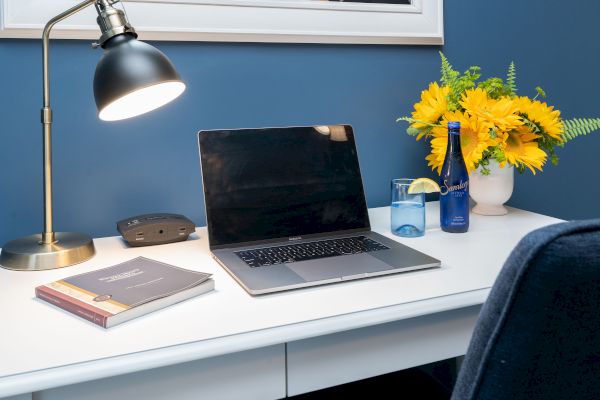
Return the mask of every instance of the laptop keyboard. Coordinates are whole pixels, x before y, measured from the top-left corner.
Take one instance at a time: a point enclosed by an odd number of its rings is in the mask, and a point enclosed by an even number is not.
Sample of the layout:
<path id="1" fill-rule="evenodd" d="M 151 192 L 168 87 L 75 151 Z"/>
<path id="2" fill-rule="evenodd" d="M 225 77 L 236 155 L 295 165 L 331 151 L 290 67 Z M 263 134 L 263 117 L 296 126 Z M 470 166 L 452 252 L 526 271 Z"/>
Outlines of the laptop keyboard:
<path id="1" fill-rule="evenodd" d="M 389 248 L 375 241 L 364 236 L 351 237 L 311 242 L 271 247 L 238 251 L 234 253 L 243 260 L 249 267 L 258 267 L 316 259 L 369 252 L 389 249 Z"/>

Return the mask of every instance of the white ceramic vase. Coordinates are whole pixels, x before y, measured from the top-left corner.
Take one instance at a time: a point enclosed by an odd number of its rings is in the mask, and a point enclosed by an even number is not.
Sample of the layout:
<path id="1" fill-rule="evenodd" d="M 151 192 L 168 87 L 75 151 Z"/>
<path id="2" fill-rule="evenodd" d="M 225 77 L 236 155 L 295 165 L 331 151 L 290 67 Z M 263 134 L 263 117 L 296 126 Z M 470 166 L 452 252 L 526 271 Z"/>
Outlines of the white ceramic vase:
<path id="1" fill-rule="evenodd" d="M 514 166 L 507 163 L 502 169 L 495 160 L 490 160 L 489 166 L 490 174 L 484 175 L 481 171 L 481 167 L 471 173 L 469 177 L 469 190 L 470 196 L 476 203 L 472 210 L 473 213 L 484 215 L 504 215 L 509 212 L 503 205 L 512 195 L 514 183 Z"/>

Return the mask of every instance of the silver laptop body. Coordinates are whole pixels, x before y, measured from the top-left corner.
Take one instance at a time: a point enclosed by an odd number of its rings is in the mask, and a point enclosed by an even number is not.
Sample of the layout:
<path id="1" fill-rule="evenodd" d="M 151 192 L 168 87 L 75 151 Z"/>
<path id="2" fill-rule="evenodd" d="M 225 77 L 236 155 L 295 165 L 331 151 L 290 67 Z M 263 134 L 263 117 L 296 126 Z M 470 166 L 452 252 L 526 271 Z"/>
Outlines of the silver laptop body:
<path id="1" fill-rule="evenodd" d="M 255 295 L 440 266 L 439 260 L 371 231 L 352 127 L 348 125 L 199 131 L 198 136 L 210 250 L 213 256 L 246 291 Z"/>

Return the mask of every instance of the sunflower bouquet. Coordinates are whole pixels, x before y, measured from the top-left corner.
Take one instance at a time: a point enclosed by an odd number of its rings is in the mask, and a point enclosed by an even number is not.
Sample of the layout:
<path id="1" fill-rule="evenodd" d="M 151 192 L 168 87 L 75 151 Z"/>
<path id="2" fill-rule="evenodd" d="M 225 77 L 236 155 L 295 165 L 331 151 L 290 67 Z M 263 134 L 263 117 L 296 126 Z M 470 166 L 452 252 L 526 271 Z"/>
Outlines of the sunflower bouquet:
<path id="1" fill-rule="evenodd" d="M 441 83 L 433 82 L 421 94 L 421 101 L 415 104 L 411 117 L 402 117 L 396 120 L 410 123 L 406 133 L 419 139 L 428 139 L 432 151 L 425 157 L 429 165 L 440 173 L 444 160 L 447 144 L 447 121 L 457 121 L 461 122 L 461 145 L 468 172 L 480 168 L 483 174 L 489 174 L 490 161 L 495 160 L 502 168 L 507 164 L 514 165 L 520 173 L 528 169 L 534 174 L 543 167 L 549 157 L 553 164 L 557 164 L 558 158 L 555 149 L 563 146 L 571 139 L 600 129 L 600 118 L 577 118 L 568 120 L 562 119 L 560 112 L 538 98 L 546 98 L 545 92 L 538 86 L 535 97 L 517 96 L 515 64 L 511 63 L 505 80 L 495 77 L 480 81 L 480 68 L 474 65 L 462 74 L 453 69 L 447 58 L 441 52 Z"/>

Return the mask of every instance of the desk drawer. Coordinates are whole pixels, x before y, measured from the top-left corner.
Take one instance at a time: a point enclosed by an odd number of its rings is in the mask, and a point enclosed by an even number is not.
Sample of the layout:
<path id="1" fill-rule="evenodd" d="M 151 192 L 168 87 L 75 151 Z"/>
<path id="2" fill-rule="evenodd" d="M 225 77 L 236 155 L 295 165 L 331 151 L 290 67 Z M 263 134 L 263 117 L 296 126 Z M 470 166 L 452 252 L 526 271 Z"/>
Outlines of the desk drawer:
<path id="1" fill-rule="evenodd" d="M 276 399 L 285 397 L 285 349 L 283 344 L 159 368 L 36 392 L 33 397 L 36 400 L 104 400 L 108 399 L 151 400 L 243 399 Z"/>
<path id="2" fill-rule="evenodd" d="M 465 353 L 481 306 L 474 306 L 425 316 L 303 340 L 287 343 L 288 396 L 290 396 L 350 382 L 466 354 Z"/>

